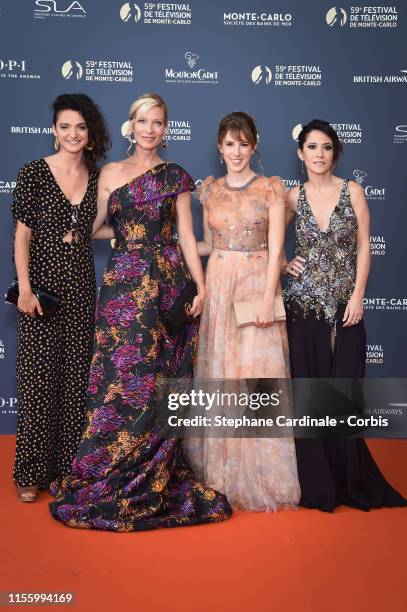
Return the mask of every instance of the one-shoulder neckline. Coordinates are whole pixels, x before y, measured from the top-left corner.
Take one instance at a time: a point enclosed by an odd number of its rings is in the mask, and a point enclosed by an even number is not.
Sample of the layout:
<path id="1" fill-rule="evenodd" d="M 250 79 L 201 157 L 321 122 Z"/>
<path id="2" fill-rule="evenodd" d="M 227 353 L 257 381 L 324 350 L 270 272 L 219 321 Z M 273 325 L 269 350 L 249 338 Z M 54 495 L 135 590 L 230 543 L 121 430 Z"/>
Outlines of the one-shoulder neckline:
<path id="1" fill-rule="evenodd" d="M 174 162 L 165 161 L 158 164 L 157 164 L 141 174 L 134 177 L 125 183 L 112 190 L 109 196 L 109 199 L 116 192 L 124 188 L 142 177 L 151 173 L 152 171 L 161 166 L 165 166 L 170 164 Z"/>

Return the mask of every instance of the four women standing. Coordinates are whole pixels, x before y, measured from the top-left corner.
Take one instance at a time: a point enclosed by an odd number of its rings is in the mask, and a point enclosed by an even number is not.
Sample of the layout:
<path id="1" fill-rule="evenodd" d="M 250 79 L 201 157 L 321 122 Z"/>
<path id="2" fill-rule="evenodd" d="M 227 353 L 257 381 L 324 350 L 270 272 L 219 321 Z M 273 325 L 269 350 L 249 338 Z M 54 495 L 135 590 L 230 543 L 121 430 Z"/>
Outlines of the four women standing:
<path id="1" fill-rule="evenodd" d="M 102 158 L 107 140 L 102 121 L 89 139 L 90 122 L 83 111 L 57 107 L 54 122 L 56 131 L 74 129 L 73 135 L 60 139 L 60 153 L 26 166 L 18 179 L 13 210 L 17 220 L 16 263 L 20 284 L 20 340 L 17 371 L 21 398 L 15 476 L 22 501 L 34 500 L 37 486 L 46 487 L 55 479 L 52 490 L 57 499 L 50 505 L 53 516 L 68 526 L 125 531 L 220 521 L 232 514 L 224 492 L 233 504 L 249 510 L 269 510 L 297 503 L 300 495 L 293 439 L 219 439 L 189 440 L 185 446 L 190 463 L 205 485 L 197 481 L 183 458 L 179 440 L 162 440 L 155 426 L 157 381 L 167 378 L 191 376 L 198 324 L 192 320 L 179 333 L 169 331 L 164 319 L 192 277 L 198 288 L 190 314 L 196 317 L 203 308 L 196 371 L 197 379 L 230 378 L 283 378 L 289 376 L 286 324 L 274 320 L 274 299 L 279 283 L 284 234 L 285 194 L 280 180 L 256 175 L 249 165 L 257 145 L 257 131 L 253 119 L 245 113 L 231 113 L 220 122 L 218 148 L 227 168 L 226 176 L 218 180 L 208 177 L 198 191 L 204 210 L 204 239 L 199 245 L 200 254 L 210 254 L 205 287 L 192 226 L 189 193 L 195 186 L 189 174 L 175 163 L 163 161 L 158 154 L 168 122 L 166 103 L 156 94 L 147 94 L 138 98 L 129 111 L 129 138 L 136 146 L 131 158 L 104 167 L 99 180 L 98 212 L 95 220 L 96 171 L 88 160 Z M 300 149 L 310 175 L 309 184 L 289 196 L 289 217 L 297 213 L 297 256 L 285 269 L 294 276 L 286 292 L 292 369 L 295 376 L 360 376 L 364 355 L 362 299 L 368 273 L 369 237 L 367 207 L 357 187 L 331 176 L 332 161 L 338 158 L 341 146 L 322 121 L 300 135 Z M 362 440 L 339 441 L 340 451 L 317 441 L 329 474 L 313 501 L 307 501 L 315 480 L 314 458 L 301 452 L 302 441 L 296 445 L 303 505 L 331 510 L 340 502 L 361 507 L 404 504 L 404 500 L 385 482 Z M 93 323 L 94 277 L 88 237 L 116 239 L 104 275 L 97 313 L 94 351 L 88 389 L 87 417 L 79 450 L 70 470 L 82 427 L 84 393 Z M 48 424 L 42 437 L 32 423 L 37 411 L 35 402 L 45 403 L 40 391 L 32 394 L 32 365 L 37 364 L 37 376 L 48 381 L 47 400 L 59 389 L 59 404 L 70 408 L 41 414 Z M 357 468 L 369 483 L 364 492 L 344 492 L 344 466 L 348 452 L 360 459 Z M 46 322 L 29 283 L 57 292 L 61 301 L 57 316 Z M 258 299 L 254 325 L 237 329 L 233 303 Z M 36 263 L 52 245 L 55 258 L 39 274 Z M 46 364 L 57 362 L 62 383 L 57 386 Z M 33 204 L 41 185 L 46 189 L 39 212 Z M 56 195 L 64 203 L 59 213 L 51 206 Z M 324 196 L 339 202 L 327 211 Z M 35 433 L 30 455 L 26 432 Z M 38 342 L 43 342 L 44 355 L 38 364 Z M 71 162 L 71 176 L 58 162 Z M 345 454 L 332 468 L 332 455 Z M 352 368 L 347 357 L 350 350 L 356 367 Z M 50 337 L 56 354 L 49 355 Z M 66 368 L 70 355 L 75 367 Z M 28 244 L 42 244 L 38 252 Z M 307 193 L 316 206 L 312 210 Z M 344 329 L 354 325 L 351 335 Z"/>

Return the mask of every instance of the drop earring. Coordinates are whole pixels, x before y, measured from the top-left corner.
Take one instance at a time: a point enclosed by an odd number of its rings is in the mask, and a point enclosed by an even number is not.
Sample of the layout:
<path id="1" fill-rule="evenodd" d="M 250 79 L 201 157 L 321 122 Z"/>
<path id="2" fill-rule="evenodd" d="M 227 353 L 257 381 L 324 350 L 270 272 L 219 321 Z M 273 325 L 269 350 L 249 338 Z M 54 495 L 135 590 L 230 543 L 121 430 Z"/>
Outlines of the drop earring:
<path id="1" fill-rule="evenodd" d="M 222 164 L 224 163 L 224 159 L 222 153 L 219 154 L 220 163 Z"/>
<path id="2" fill-rule="evenodd" d="M 303 175 L 304 173 L 304 163 L 302 159 L 301 161 L 301 171 Z"/>
<path id="3" fill-rule="evenodd" d="M 57 137 L 55 137 L 54 143 L 54 147 L 55 151 L 59 151 L 60 145 L 60 144 Z"/>
<path id="4" fill-rule="evenodd" d="M 137 144 L 136 143 L 136 140 L 134 136 L 134 134 L 130 134 L 127 136 L 126 137 L 129 143 L 129 145 L 126 151 L 127 156 L 130 157 L 132 154 L 131 150 L 133 145 Z"/>

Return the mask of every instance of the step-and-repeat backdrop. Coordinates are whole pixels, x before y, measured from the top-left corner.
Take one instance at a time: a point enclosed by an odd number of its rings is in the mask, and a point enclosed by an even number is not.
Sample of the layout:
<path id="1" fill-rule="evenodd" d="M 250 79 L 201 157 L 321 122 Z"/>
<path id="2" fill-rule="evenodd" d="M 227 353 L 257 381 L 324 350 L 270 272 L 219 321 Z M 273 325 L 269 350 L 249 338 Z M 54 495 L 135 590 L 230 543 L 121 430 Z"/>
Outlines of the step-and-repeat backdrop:
<path id="1" fill-rule="evenodd" d="M 26 162 L 52 153 L 50 102 L 62 92 L 86 92 L 101 106 L 109 124 L 113 142 L 109 160 L 123 158 L 128 144 L 121 134 L 130 104 L 141 92 L 156 91 L 167 101 L 170 112 L 168 138 L 170 145 L 163 156 L 184 166 L 198 182 L 209 174 L 222 175 L 216 147 L 217 125 L 223 114 L 244 109 L 256 117 L 260 134 L 260 151 L 265 175 L 279 174 L 290 188 L 304 179 L 296 152 L 296 140 L 302 124 L 315 117 L 330 121 L 344 144 L 344 155 L 336 174 L 356 180 L 364 189 L 372 216 L 371 241 L 373 264 L 366 298 L 367 352 L 367 375 L 373 377 L 405 377 L 407 301 L 406 278 L 407 187 L 406 182 L 407 124 L 407 63 L 404 46 L 407 35 L 407 4 L 403 1 L 383 4 L 363 1 L 354 4 L 341 0 L 341 7 L 322 0 L 190 0 L 186 2 L 124 2 L 120 0 L 0 0 L 1 163 L 0 168 L 1 259 L 0 290 L 6 289 L 14 273 L 11 256 L 13 226 L 10 213 L 11 196 L 18 170 Z M 16 313 L 14 307 L 0 304 L 0 433 L 14 432 L 17 407 L 15 383 L 15 333 Z M 99 279 L 110 245 L 101 242 L 94 247 Z M 194 218 L 198 235 L 201 231 L 200 206 L 194 201 Z M 289 233 L 288 252 L 293 244 Z"/>

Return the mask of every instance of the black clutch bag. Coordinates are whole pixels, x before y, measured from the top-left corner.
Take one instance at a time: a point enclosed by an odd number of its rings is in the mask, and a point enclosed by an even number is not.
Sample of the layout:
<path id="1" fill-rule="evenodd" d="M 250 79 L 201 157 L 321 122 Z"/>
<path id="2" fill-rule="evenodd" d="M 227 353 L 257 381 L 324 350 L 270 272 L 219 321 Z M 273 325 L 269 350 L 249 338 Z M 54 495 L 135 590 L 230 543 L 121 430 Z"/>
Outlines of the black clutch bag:
<path id="1" fill-rule="evenodd" d="M 43 313 L 46 318 L 50 318 L 54 316 L 60 301 L 59 297 L 53 293 L 38 287 L 32 286 L 32 291 L 39 301 L 43 311 Z M 5 301 L 11 304 L 17 305 L 19 296 L 19 289 L 18 280 L 14 279 L 5 296 Z"/>
<path id="2" fill-rule="evenodd" d="M 165 322 L 167 327 L 172 334 L 175 335 L 189 322 L 193 321 L 193 317 L 189 315 L 189 311 L 192 305 L 193 300 L 197 294 L 197 289 L 196 284 L 193 280 L 188 280 L 187 284 L 180 296 L 176 300 L 171 308 L 168 312 L 165 318 Z"/>

